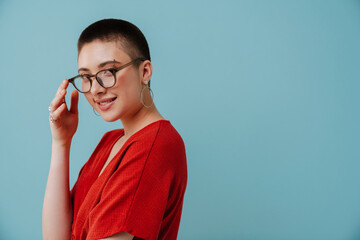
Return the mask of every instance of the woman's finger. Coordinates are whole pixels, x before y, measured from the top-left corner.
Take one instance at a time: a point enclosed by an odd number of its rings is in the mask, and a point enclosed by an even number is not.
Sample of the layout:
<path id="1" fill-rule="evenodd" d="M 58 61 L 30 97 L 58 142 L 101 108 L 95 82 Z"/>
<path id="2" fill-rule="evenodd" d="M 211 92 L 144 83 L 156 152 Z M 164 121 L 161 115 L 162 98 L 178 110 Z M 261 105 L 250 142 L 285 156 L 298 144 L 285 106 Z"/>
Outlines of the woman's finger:
<path id="1" fill-rule="evenodd" d="M 66 91 L 64 88 L 59 94 L 57 94 L 51 102 L 50 104 L 50 108 L 49 110 L 53 112 L 54 111 L 63 103 L 65 102 L 64 99 L 65 99 Z"/>
<path id="2" fill-rule="evenodd" d="M 69 83 L 68 80 L 64 79 L 66 80 L 63 80 L 63 81 L 58 88 L 58 89 L 56 93 L 57 96 L 61 91 L 62 89 L 66 89 L 67 88 Z"/>
<path id="3" fill-rule="evenodd" d="M 66 104 L 64 103 L 62 104 L 60 105 L 62 106 L 60 106 L 54 111 L 50 114 L 50 121 L 54 122 L 53 123 L 58 121 L 66 110 Z"/>
<path id="4" fill-rule="evenodd" d="M 71 99 L 70 112 L 77 114 L 78 112 L 78 105 L 79 95 L 78 91 L 74 90 L 73 90 L 71 94 Z"/>

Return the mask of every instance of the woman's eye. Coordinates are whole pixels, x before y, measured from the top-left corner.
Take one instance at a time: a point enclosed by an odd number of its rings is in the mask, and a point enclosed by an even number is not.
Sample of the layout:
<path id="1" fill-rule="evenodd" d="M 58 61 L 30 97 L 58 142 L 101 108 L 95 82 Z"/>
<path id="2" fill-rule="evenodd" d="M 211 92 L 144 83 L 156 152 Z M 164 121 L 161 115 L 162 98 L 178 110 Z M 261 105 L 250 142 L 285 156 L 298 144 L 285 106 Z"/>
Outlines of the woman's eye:
<path id="1" fill-rule="evenodd" d="M 112 76 L 112 70 L 114 69 L 109 69 L 105 71 L 103 71 L 103 75 L 107 77 L 110 76 Z"/>
<path id="2" fill-rule="evenodd" d="M 89 81 L 89 75 L 82 75 L 80 76 L 83 81 Z"/>

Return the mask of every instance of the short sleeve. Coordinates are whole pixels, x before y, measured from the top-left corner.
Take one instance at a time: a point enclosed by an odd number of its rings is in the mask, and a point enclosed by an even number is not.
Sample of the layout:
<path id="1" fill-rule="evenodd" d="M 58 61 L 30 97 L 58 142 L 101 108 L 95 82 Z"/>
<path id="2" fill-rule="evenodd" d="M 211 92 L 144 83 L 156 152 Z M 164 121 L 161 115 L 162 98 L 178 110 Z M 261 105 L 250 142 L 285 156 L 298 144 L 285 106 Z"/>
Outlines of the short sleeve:
<path id="1" fill-rule="evenodd" d="M 74 200 L 75 196 L 75 192 L 79 191 L 78 188 L 78 181 L 76 181 L 74 185 L 70 191 L 70 196 L 73 207 L 74 208 L 75 201 Z M 79 179 L 85 167 L 85 163 L 80 170 L 78 175 L 78 179 Z"/>
<path id="2" fill-rule="evenodd" d="M 122 160 L 118 167 L 111 176 L 104 187 L 99 201 L 89 214 L 89 226 L 88 239 L 95 239 L 104 238 L 123 231 L 127 232 L 141 239 L 156 239 L 161 227 L 162 221 L 166 208 L 171 187 L 173 183 L 175 173 L 174 168 L 169 162 L 162 146 L 158 147 L 155 140 L 149 147 L 149 141 L 139 141 L 134 143 L 129 147 L 124 155 Z"/>

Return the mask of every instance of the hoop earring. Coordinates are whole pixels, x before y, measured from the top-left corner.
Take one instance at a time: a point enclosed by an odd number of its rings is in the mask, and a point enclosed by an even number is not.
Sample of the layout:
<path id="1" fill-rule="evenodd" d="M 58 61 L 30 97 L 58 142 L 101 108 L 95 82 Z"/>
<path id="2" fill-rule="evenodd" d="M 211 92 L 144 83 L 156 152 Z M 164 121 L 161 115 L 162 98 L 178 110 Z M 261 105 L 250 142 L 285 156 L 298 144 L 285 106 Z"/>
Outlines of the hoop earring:
<path id="1" fill-rule="evenodd" d="M 93 107 L 93 111 L 96 116 L 100 116 L 96 111 Z"/>
<path id="2" fill-rule="evenodd" d="M 147 85 L 142 88 L 140 96 L 140 100 L 144 107 L 149 108 L 153 106 L 154 102 L 154 95 L 152 89 Z M 150 90 L 149 91 L 151 96 L 152 101 L 151 105 L 146 105 L 143 100 L 143 92 L 146 88 Z"/>

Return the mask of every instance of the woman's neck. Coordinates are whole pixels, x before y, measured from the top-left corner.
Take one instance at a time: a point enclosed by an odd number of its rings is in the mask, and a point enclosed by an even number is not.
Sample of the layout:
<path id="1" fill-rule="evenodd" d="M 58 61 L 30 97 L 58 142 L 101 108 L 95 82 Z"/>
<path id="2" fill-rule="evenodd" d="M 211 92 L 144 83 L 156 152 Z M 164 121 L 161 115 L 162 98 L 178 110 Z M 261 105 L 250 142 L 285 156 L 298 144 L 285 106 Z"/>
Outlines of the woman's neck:
<path id="1" fill-rule="evenodd" d="M 120 119 L 122 123 L 124 130 L 124 138 L 127 139 L 136 132 L 153 122 L 164 119 L 160 113 L 158 111 L 155 106 L 154 104 L 151 108 L 147 108 L 143 107 L 141 108 L 134 114 L 129 117 L 122 119 Z"/>

